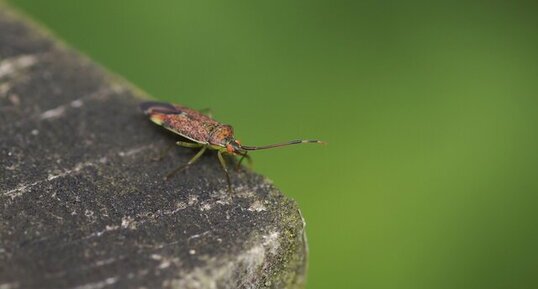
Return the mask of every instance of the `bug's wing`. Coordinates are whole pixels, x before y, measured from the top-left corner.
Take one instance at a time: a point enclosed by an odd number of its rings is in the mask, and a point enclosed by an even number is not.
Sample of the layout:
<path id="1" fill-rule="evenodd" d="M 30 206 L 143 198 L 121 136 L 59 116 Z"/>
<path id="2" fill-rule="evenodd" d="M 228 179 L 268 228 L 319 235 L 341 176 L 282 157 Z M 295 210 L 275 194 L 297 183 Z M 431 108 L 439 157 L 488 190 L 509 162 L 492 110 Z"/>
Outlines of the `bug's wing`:
<path id="1" fill-rule="evenodd" d="M 147 115 L 149 115 L 153 113 L 172 114 L 180 114 L 183 112 L 180 110 L 175 106 L 169 103 L 152 101 L 147 101 L 139 104 L 139 108 Z"/>
<path id="2" fill-rule="evenodd" d="M 207 144 L 207 138 L 214 126 L 212 123 L 205 123 L 192 119 L 186 112 L 178 113 L 169 113 L 151 112 L 149 115 L 150 120 L 154 123 L 161 126 L 170 131 L 194 142 L 203 144 Z"/>

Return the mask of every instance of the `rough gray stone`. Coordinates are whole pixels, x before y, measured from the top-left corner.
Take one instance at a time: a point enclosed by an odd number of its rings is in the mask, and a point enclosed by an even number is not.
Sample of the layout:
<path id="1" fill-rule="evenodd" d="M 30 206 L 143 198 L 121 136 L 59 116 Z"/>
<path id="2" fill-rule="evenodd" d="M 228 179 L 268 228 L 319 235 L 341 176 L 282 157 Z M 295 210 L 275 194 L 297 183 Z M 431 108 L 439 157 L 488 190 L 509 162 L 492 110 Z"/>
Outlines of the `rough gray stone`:
<path id="1" fill-rule="evenodd" d="M 0 288 L 159 288 L 302 288 L 304 284 L 306 249 L 303 220 L 296 204 L 284 196 L 264 178 L 246 170 L 231 173 L 235 190 L 233 199 L 227 192 L 226 180 L 214 153 L 208 153 L 194 166 L 169 181 L 163 181 L 162 176 L 176 166 L 187 161 L 195 152 L 181 147 L 171 152 L 165 160 L 158 162 L 150 160 L 178 137 L 154 125 L 136 108 L 143 95 L 123 81 L 106 73 L 92 62 L 58 43 L 39 28 L 2 5 L 0 14 Z"/>

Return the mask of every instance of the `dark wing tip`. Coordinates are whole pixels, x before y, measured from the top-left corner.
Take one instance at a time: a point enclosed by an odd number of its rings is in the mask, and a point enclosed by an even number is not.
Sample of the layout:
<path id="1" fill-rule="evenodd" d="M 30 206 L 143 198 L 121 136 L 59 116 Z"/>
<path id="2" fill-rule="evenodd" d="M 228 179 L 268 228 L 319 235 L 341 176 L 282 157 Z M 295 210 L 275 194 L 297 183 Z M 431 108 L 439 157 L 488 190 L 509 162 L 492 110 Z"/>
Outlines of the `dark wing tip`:
<path id="1" fill-rule="evenodd" d="M 144 112 L 145 114 L 149 114 L 155 112 L 167 114 L 179 114 L 182 112 L 176 108 L 176 107 L 169 103 L 153 101 L 144 101 L 146 102 L 141 102 L 139 105 L 140 110 Z"/>

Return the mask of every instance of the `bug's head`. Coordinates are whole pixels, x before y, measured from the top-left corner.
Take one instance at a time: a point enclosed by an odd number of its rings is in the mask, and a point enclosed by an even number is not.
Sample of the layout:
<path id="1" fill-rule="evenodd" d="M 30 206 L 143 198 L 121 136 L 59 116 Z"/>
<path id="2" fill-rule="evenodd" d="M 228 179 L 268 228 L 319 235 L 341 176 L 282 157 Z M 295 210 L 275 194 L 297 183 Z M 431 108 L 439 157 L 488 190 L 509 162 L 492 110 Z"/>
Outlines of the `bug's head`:
<path id="1" fill-rule="evenodd" d="M 246 153 L 246 150 L 242 148 L 242 147 L 239 140 L 233 139 L 231 139 L 226 145 L 226 151 L 229 153 L 234 154 L 239 154 L 241 155 Z"/>
<path id="2" fill-rule="evenodd" d="M 221 125 L 213 131 L 209 139 L 209 143 L 219 148 L 220 150 L 225 151 L 231 154 L 244 154 L 246 151 L 242 147 L 239 141 L 235 139 L 232 126 L 227 125 Z"/>

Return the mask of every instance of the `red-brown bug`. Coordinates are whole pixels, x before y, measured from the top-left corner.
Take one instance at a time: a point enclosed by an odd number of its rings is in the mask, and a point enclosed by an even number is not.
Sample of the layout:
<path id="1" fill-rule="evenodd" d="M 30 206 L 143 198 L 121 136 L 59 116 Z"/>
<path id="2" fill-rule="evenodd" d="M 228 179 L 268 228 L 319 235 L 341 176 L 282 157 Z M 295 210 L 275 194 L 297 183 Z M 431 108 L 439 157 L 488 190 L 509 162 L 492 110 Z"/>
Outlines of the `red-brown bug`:
<path id="1" fill-rule="evenodd" d="M 293 140 L 288 142 L 261 146 L 250 146 L 242 145 L 239 141 L 235 139 L 233 129 L 230 125 L 222 124 L 207 115 L 193 109 L 180 105 L 161 102 L 148 101 L 140 103 L 140 109 L 149 117 L 151 121 L 183 137 L 192 142 L 177 141 L 176 144 L 183 147 L 194 148 L 201 148 L 197 154 L 188 162 L 172 171 L 166 175 L 166 179 L 178 172 L 192 165 L 207 149 L 216 150 L 219 161 L 226 175 L 229 191 L 232 192 L 230 176 L 222 153 L 233 155 L 240 156 L 238 167 L 245 157 L 250 161 L 247 151 L 266 149 L 296 144 L 309 143 L 325 143 L 318 140 Z"/>

